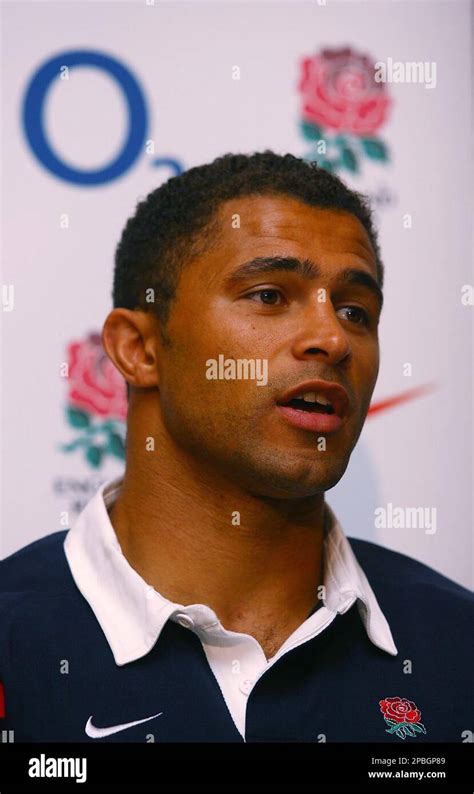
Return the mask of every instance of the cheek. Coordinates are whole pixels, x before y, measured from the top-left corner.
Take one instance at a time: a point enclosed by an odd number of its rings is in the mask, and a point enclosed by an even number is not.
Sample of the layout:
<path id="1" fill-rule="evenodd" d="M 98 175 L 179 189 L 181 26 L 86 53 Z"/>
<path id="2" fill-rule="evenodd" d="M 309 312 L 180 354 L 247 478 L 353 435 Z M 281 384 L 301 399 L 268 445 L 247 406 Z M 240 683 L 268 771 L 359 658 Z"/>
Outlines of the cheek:
<path id="1" fill-rule="evenodd" d="M 361 417 L 365 415 L 368 410 L 377 379 L 379 368 L 379 352 L 378 345 L 374 344 L 369 349 L 366 347 L 361 351 L 354 351 L 354 355 L 352 361 L 352 375 L 356 398 L 360 405 L 360 411 Z"/>
<path id="2" fill-rule="evenodd" d="M 377 377 L 380 363 L 379 346 L 377 339 L 372 338 L 359 345 L 353 345 L 353 360 L 354 368 L 360 382 L 370 384 L 374 384 Z"/>
<path id="3" fill-rule="evenodd" d="M 223 353 L 227 356 L 242 357 L 256 355 L 259 349 L 266 341 L 269 336 L 268 318 L 256 318 L 250 301 L 236 304 L 224 299 L 216 299 L 199 313 L 198 331 L 200 335 L 200 344 L 205 345 L 207 350 L 214 350 L 217 354 Z"/>
<path id="4" fill-rule="evenodd" d="M 361 370 L 361 375 L 360 382 L 364 393 L 372 394 L 378 376 L 379 366 L 379 357 L 374 355 L 371 359 L 367 361 L 365 365 Z"/>
<path id="5" fill-rule="evenodd" d="M 225 417 L 227 421 L 227 433 L 229 429 L 229 422 L 234 417 L 236 421 L 252 409 L 256 399 L 261 396 L 254 392 L 265 392 L 265 389 L 257 388 L 254 381 L 239 378 L 226 366 L 226 362 L 234 358 L 235 352 L 230 345 L 222 347 L 216 340 L 203 348 L 200 338 L 195 345 L 192 338 L 185 343 L 175 344 L 167 357 L 161 378 L 160 397 L 163 413 L 167 422 L 186 424 L 194 423 L 196 427 L 217 428 Z"/>

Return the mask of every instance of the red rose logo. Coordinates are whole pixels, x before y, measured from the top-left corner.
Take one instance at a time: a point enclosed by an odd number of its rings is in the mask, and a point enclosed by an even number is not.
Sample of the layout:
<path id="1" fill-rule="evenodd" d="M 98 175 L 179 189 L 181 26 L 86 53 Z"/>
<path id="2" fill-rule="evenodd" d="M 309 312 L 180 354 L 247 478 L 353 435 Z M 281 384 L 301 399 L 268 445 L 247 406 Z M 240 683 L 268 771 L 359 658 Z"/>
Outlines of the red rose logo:
<path id="1" fill-rule="evenodd" d="M 125 456 L 124 435 L 124 421 L 127 415 L 126 382 L 107 356 L 103 348 L 100 335 L 92 332 L 85 340 L 68 344 L 68 352 L 69 390 L 67 412 L 68 423 L 80 434 L 71 442 L 61 447 L 62 451 L 70 452 L 82 447 L 88 463 L 95 468 L 99 467 L 105 455 L 110 454 L 123 460 Z"/>
<path id="2" fill-rule="evenodd" d="M 126 384 L 123 378 L 107 356 L 103 348 L 100 335 L 91 333 L 85 341 L 71 343 L 68 347 L 69 367 L 69 403 L 78 408 L 82 408 L 94 415 L 105 417 L 115 417 L 122 420 L 126 419 L 127 411 Z"/>
<path id="3" fill-rule="evenodd" d="M 314 124 L 340 131 L 361 135 L 373 135 L 386 119 L 391 100 L 386 93 L 385 84 L 374 80 L 375 69 L 374 61 L 352 51 L 349 47 L 338 50 L 323 50 L 320 54 L 304 59 L 302 63 L 302 75 L 299 86 L 303 100 L 303 117 Z"/>
<path id="4" fill-rule="evenodd" d="M 390 726 L 386 732 L 393 734 L 394 733 L 404 739 L 406 735 L 415 736 L 419 733 L 426 733 L 426 729 L 421 722 L 421 713 L 413 701 L 398 697 L 390 697 L 379 701 L 380 709 L 384 717 L 386 724 Z"/>
<path id="5" fill-rule="evenodd" d="M 384 715 L 397 722 L 402 722 L 406 721 L 411 722 L 419 722 L 421 719 L 421 714 L 413 702 L 398 697 L 393 698 L 387 698 L 381 701 L 380 702 L 381 710 Z"/>
<path id="6" fill-rule="evenodd" d="M 301 117 L 301 129 L 305 138 L 317 148 L 308 154 L 306 159 L 316 160 L 322 168 L 333 171 L 343 168 L 355 173 L 359 170 L 360 155 L 379 161 L 388 161 L 388 150 L 386 144 L 375 135 L 387 118 L 391 102 L 384 82 L 375 82 L 375 62 L 367 56 L 346 47 L 338 50 L 325 49 L 313 56 L 304 58 L 301 64 L 301 74 L 298 86 L 302 98 Z"/>

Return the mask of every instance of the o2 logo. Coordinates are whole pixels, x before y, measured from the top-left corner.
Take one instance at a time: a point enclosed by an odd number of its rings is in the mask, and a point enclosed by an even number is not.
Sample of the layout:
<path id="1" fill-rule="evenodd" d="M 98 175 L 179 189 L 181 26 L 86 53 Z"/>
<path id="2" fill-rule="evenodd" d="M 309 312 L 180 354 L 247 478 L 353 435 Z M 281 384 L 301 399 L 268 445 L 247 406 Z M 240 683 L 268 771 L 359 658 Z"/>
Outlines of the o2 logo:
<path id="1" fill-rule="evenodd" d="M 64 52 L 45 62 L 35 73 L 31 79 L 24 97 L 22 112 L 22 120 L 26 137 L 32 151 L 41 164 L 58 178 L 77 185 L 90 186 L 102 185 L 120 177 L 134 164 L 139 155 L 143 153 L 148 127 L 148 113 L 146 101 L 139 83 L 129 69 L 116 59 L 99 51 L 85 50 Z M 128 126 L 124 142 L 121 149 L 115 158 L 98 169 L 86 170 L 71 167 L 58 156 L 48 140 L 45 127 L 45 104 L 48 92 L 53 82 L 65 67 L 69 69 L 79 66 L 95 67 L 105 72 L 115 80 L 125 97 L 128 117 Z M 165 166 L 171 169 L 174 175 L 178 175 L 184 170 L 180 162 L 172 158 L 158 158 L 151 161 L 154 167 Z"/>

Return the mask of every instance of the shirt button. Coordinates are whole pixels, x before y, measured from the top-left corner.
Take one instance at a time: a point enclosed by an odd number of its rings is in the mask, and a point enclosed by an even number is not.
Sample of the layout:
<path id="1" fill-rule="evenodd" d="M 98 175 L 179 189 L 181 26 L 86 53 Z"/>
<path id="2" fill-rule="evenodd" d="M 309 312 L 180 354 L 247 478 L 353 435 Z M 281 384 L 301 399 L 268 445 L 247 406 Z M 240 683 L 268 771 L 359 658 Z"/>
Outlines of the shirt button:
<path id="1" fill-rule="evenodd" d="M 194 627 L 194 623 L 193 619 L 189 616 L 185 614 L 180 614 L 176 615 L 176 621 L 182 626 L 189 629 Z"/>
<path id="2" fill-rule="evenodd" d="M 250 692 L 254 681 L 253 679 L 245 679 L 243 680 L 242 680 L 239 686 L 240 691 L 247 696 Z"/>

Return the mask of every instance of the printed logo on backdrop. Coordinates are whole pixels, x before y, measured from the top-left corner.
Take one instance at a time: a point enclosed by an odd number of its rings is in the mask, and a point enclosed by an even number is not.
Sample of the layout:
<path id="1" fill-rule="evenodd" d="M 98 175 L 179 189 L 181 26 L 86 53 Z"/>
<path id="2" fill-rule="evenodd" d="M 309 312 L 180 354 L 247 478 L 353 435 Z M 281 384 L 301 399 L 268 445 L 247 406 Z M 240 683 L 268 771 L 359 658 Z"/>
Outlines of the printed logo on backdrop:
<path id="1" fill-rule="evenodd" d="M 122 376 L 105 353 L 99 333 L 91 333 L 85 340 L 72 342 L 68 346 L 68 381 L 69 390 L 66 411 L 66 421 L 75 435 L 70 441 L 61 446 L 62 451 L 68 454 L 80 451 L 88 465 L 93 468 L 98 468 L 109 455 L 121 460 L 125 459 L 124 430 L 127 411 L 126 384 Z"/>
<path id="2" fill-rule="evenodd" d="M 303 157 L 308 160 L 316 160 L 323 169 L 342 175 L 345 171 L 352 176 L 361 176 L 366 162 L 370 161 L 380 167 L 385 167 L 391 160 L 389 147 L 382 135 L 382 129 L 388 118 L 393 104 L 385 83 L 376 79 L 376 64 L 372 58 L 349 47 L 338 49 L 323 49 L 313 56 L 305 57 L 301 63 L 301 72 L 298 88 L 301 95 L 300 130 L 309 147 Z M 390 185 L 383 184 L 373 192 L 365 190 L 375 208 L 393 205 L 396 201 L 396 197 Z"/>
<path id="3" fill-rule="evenodd" d="M 182 164 L 174 157 L 154 157 L 154 140 L 147 137 L 149 113 L 144 92 L 139 81 L 130 68 L 117 58 L 96 50 L 69 50 L 50 58 L 37 69 L 30 79 L 23 99 L 22 118 L 24 133 L 32 153 L 45 169 L 58 178 L 80 186 L 92 186 L 103 185 L 124 175 L 142 154 L 152 155 L 150 163 L 153 167 L 165 167 L 172 171 L 172 176 L 180 174 L 183 170 Z M 47 133 L 46 114 L 47 97 L 55 81 L 72 82 L 77 67 L 93 68 L 103 72 L 113 79 L 124 97 L 127 115 L 127 131 L 120 151 L 107 163 L 97 169 L 81 169 L 71 166 L 55 151 Z M 82 108 L 86 119 L 94 110 L 94 106 Z"/>
<path id="4" fill-rule="evenodd" d="M 126 384 L 123 378 L 104 351 L 100 334 L 91 332 L 84 340 L 70 342 L 67 348 L 66 384 L 68 389 L 65 411 L 65 420 L 69 430 L 69 439 L 58 446 L 59 450 L 69 456 L 79 455 L 91 474 L 82 478 L 72 477 L 57 477 L 53 484 L 53 489 L 57 495 L 68 500 L 68 510 L 73 513 L 79 513 L 107 477 L 98 473 L 108 461 L 124 462 L 125 456 L 125 423 L 127 412 Z"/>

